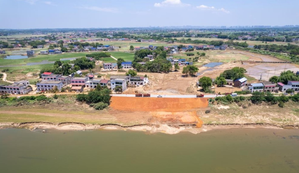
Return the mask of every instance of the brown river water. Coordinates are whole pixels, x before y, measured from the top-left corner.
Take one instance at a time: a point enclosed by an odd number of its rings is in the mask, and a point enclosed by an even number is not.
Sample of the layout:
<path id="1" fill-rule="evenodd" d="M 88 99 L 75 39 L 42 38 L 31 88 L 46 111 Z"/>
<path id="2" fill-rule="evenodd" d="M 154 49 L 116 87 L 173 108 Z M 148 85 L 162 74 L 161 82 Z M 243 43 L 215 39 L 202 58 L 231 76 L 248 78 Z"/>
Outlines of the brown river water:
<path id="1" fill-rule="evenodd" d="M 299 130 L 250 129 L 215 130 L 195 135 L 190 133 L 182 133 L 174 135 L 169 135 L 158 133 L 153 134 L 142 132 L 120 131 L 105 131 L 103 130 L 71 132 L 50 130 L 46 134 L 39 131 L 30 131 L 22 129 L 2 129 L 0 132 L 0 173 L 56 173 L 60 172 L 67 173 L 90 173 L 101 172 L 105 173 L 112 172 L 132 173 L 136 172 L 155 173 L 164 173 L 168 172 L 173 173 L 195 172 L 212 173 L 232 173 L 236 172 L 243 173 L 299 173 Z"/>

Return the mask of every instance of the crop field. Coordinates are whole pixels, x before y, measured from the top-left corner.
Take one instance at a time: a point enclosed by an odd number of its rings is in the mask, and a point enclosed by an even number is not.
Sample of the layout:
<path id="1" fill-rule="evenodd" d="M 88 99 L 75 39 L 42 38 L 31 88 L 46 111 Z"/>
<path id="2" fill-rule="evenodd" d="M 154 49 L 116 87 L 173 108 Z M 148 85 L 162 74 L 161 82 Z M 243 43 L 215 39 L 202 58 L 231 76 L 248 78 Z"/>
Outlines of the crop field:
<path id="1" fill-rule="evenodd" d="M 133 61 L 134 59 L 134 53 L 120 52 L 110 52 L 110 54 L 114 57 L 118 59 L 118 58 L 122 58 L 126 61 Z"/>

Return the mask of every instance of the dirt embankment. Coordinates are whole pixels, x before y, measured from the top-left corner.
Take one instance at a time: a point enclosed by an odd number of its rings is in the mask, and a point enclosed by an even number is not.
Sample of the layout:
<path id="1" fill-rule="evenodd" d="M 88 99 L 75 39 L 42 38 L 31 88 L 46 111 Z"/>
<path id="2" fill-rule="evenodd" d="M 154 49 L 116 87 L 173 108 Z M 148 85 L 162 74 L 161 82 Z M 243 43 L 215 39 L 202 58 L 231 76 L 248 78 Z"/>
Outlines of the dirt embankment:
<path id="1" fill-rule="evenodd" d="M 129 98 L 123 97 L 111 97 L 111 103 L 110 108 L 119 111 L 131 112 L 133 115 L 135 111 L 136 112 L 142 112 L 149 113 L 148 123 L 155 124 L 195 124 L 199 127 L 201 127 L 203 123 L 200 119 L 198 115 L 196 110 L 200 109 L 204 109 L 208 107 L 208 99 L 204 98 L 143 98 L 133 97 Z"/>

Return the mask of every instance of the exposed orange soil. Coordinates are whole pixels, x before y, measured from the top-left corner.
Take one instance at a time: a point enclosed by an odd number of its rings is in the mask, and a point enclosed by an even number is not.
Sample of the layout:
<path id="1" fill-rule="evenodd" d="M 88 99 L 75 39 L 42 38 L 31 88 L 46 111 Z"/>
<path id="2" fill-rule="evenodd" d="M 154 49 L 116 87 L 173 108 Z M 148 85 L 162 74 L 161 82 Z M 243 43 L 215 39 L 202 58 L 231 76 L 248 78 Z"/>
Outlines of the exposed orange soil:
<path id="1" fill-rule="evenodd" d="M 208 99 L 204 98 L 149 98 L 129 97 L 131 98 L 125 97 L 112 97 L 111 99 L 111 103 L 110 107 L 117 110 L 126 111 L 150 112 L 157 112 L 161 111 L 170 112 L 178 112 L 187 111 L 200 108 L 206 108 L 208 105 Z"/>
<path id="2" fill-rule="evenodd" d="M 168 123 L 175 124 L 179 123 L 188 124 L 197 124 L 197 127 L 201 127 L 203 123 L 201 119 L 197 116 L 196 110 L 206 108 L 208 107 L 208 99 L 204 98 L 147 98 L 129 97 L 131 98 L 125 97 L 112 97 L 110 107 L 115 110 L 123 112 L 131 112 L 132 115 L 135 112 L 144 112 L 144 114 L 150 113 L 149 116 L 148 122 L 153 123 Z"/>

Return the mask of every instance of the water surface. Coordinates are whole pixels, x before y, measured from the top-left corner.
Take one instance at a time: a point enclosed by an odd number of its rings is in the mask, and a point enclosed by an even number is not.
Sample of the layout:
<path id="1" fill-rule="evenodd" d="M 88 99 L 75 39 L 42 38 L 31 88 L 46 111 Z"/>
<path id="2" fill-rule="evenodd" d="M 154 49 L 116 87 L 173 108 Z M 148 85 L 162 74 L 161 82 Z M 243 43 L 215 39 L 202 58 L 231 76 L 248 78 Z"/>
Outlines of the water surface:
<path id="1" fill-rule="evenodd" d="M 5 58 L 3 59 L 13 59 L 11 60 L 16 59 L 27 59 L 28 57 L 29 56 L 15 55 L 10 55 L 12 56 L 8 56 Z"/>
<path id="2" fill-rule="evenodd" d="M 208 67 L 213 68 L 215 67 L 223 64 L 222 62 L 210 62 L 212 63 L 205 64 L 204 67 Z"/>
<path id="3" fill-rule="evenodd" d="M 175 135 L 155 134 L 149 134 L 141 132 L 107 131 L 97 131 L 75 132 L 51 131 L 49 133 L 33 132 L 25 130 L 7 129 L 5 130 L 0 130 L 0 168 L 3 173 L 11 172 L 16 173 L 20 172 L 25 173 L 46 173 L 61 172 L 65 173 L 114 172 L 130 173 L 134 172 L 163 173 L 169 172 L 174 173 L 204 172 L 209 173 L 230 173 L 234 172 L 247 173 L 282 173 L 286 172 L 291 173 L 299 173 L 299 131 L 295 130 L 236 129 L 232 130 L 219 130 L 195 135 L 188 133 L 183 133 Z"/>

